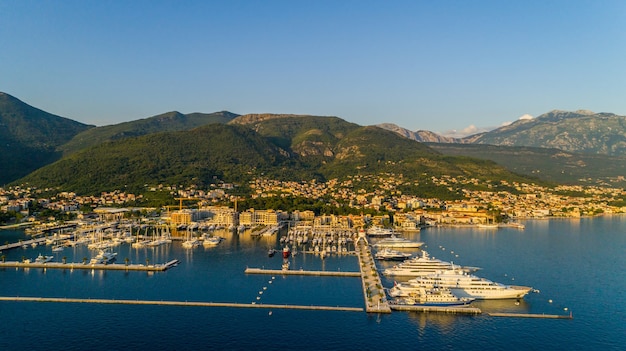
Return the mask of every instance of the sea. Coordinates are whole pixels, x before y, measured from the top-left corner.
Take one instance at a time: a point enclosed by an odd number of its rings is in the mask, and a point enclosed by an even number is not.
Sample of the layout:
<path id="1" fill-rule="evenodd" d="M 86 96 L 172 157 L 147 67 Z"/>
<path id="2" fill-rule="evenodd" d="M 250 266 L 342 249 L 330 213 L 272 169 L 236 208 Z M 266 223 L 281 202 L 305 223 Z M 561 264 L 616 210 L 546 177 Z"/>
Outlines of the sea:
<path id="1" fill-rule="evenodd" d="M 403 312 L 384 314 L 344 311 L 142 305 L 115 305 L 90 303 L 0 302 L 0 350 L 345 350 L 626 350 L 626 216 L 614 215 L 589 218 L 524 221 L 525 229 L 505 228 L 495 229 L 434 227 L 404 236 L 425 243 L 423 247 L 432 256 L 463 265 L 481 267 L 477 275 L 505 284 L 531 286 L 536 290 L 523 299 L 473 302 L 483 313 L 479 315 Z M 279 237 L 287 231 L 269 237 L 223 231 L 224 242 L 215 247 L 186 249 L 178 242 L 155 248 L 134 249 L 128 244 L 117 246 L 118 262 L 143 263 L 163 263 L 178 258 L 179 265 L 164 272 L 142 272 L 0 268 L 0 296 L 223 302 L 264 304 L 365 307 L 360 278 L 245 274 L 246 267 L 280 269 L 283 260 L 279 253 L 269 258 L 268 248 L 282 249 Z M 332 255 L 323 259 L 314 254 L 301 252 L 290 258 L 292 269 L 340 271 L 358 271 L 358 261 L 354 255 Z M 54 255 L 56 261 L 79 262 L 94 255 L 85 247 L 68 248 L 54 254 L 50 246 L 40 245 L 34 248 L 8 250 L 2 253 L 7 261 L 34 258 L 39 254 Z M 488 312 L 572 315 L 573 319 L 539 319 L 488 316 Z M 28 238 L 21 230 L 1 230 L 0 243 Z M 382 276 L 383 286 L 391 287 L 395 280 Z M 394 264 L 377 262 L 380 269 Z"/>

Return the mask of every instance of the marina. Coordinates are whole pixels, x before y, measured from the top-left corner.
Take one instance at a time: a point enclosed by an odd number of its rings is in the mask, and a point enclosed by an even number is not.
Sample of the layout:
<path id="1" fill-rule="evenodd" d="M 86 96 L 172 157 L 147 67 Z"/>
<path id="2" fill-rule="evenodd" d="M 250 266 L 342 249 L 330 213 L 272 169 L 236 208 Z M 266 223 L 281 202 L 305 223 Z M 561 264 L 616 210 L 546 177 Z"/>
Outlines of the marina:
<path id="1" fill-rule="evenodd" d="M 505 284 L 529 285 L 542 290 L 519 299 L 474 301 L 467 307 L 393 305 L 389 299 L 390 313 L 365 312 L 367 307 L 376 307 L 377 286 L 370 267 L 362 271 L 371 262 L 379 273 L 397 264 L 391 261 L 374 261 L 371 254 L 377 252 L 360 239 L 349 246 L 350 255 L 310 253 L 295 241 L 288 246 L 298 254 L 288 257 L 293 274 L 281 271 L 284 230 L 273 236 L 252 236 L 248 233 L 215 232 L 224 240 L 215 247 L 183 248 L 181 239 L 155 247 L 134 248 L 124 243 L 114 249 L 118 254 L 117 261 L 127 258 L 133 263 L 181 261 L 176 268 L 153 274 L 93 269 L 2 268 L 1 308 L 12 328 L 7 327 L 0 348 L 48 349 L 52 346 L 69 350 L 92 349 L 118 349 L 121 342 L 131 349 L 150 347 L 191 350 L 206 348 L 207 340 L 220 345 L 232 344 L 235 349 L 252 348 L 262 340 L 289 339 L 306 349 L 367 349 L 385 347 L 392 343 L 403 345 L 419 344 L 437 350 L 443 341 L 453 349 L 481 350 L 488 346 L 497 349 L 554 349 L 575 343 L 582 349 L 621 349 L 621 320 L 603 318 L 606 314 L 623 312 L 620 281 L 607 278 L 623 276 L 620 252 L 623 247 L 625 218 L 612 220 L 598 220 L 525 222 L 526 230 L 522 232 L 515 228 L 501 228 L 497 234 L 473 228 L 429 228 L 418 233 L 404 234 L 408 239 L 424 242 L 424 249 L 441 260 L 481 267 L 480 275 Z M 5 251 L 6 262 L 21 262 L 20 257 L 55 257 L 48 265 L 67 256 L 67 262 L 78 262 L 97 253 L 82 243 L 53 253 L 50 246 Z M 77 316 L 88 316 L 119 336 L 113 340 L 93 335 L 93 329 L 84 327 L 86 320 Z M 379 275 L 383 292 L 403 277 Z M 363 334 L 353 338 L 346 331 L 346 325 L 363 330 Z M 158 342 L 138 340 L 136 335 L 147 336 L 160 334 Z M 596 299 L 589 299 L 591 286 L 608 287 L 595 293 Z M 573 269 L 556 272 L 554 260 Z M 26 239 L 16 232 L 4 240 L 16 241 Z M 354 272 L 367 273 L 369 282 L 353 276 Z M 316 275 L 301 272 L 330 272 L 334 275 Z M 576 311 L 576 318 L 564 317 L 570 310 Z M 275 257 L 267 257 L 270 247 L 277 251 Z M 68 298 L 42 303 L 37 299 Z M 367 287 L 371 288 L 372 304 L 367 299 Z M 602 338 L 598 336 L 597 325 L 602 325 Z M 246 273 L 246 268 L 256 269 L 258 273 Z M 349 279 L 334 273 L 350 273 Z M 579 279 L 582 275 L 590 278 L 584 283 Z M 181 337 L 185 337 L 185 347 L 180 347 Z M 403 250 L 419 256 L 419 251 Z M 619 259 L 606 261 L 606 256 Z"/>

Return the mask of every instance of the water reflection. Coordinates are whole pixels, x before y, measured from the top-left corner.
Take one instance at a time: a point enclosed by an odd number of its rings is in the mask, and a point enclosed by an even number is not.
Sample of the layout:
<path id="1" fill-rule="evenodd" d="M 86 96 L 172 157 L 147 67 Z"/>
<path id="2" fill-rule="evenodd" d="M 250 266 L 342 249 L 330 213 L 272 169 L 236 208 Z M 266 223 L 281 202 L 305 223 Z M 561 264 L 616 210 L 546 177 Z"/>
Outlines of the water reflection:
<path id="1" fill-rule="evenodd" d="M 455 331 L 455 326 L 458 322 L 458 318 L 473 318 L 469 315 L 461 315 L 441 313 L 429 313 L 411 312 L 407 312 L 409 320 L 410 321 L 417 326 L 420 332 L 424 332 L 428 328 L 437 328 L 442 334 L 453 334 Z"/>

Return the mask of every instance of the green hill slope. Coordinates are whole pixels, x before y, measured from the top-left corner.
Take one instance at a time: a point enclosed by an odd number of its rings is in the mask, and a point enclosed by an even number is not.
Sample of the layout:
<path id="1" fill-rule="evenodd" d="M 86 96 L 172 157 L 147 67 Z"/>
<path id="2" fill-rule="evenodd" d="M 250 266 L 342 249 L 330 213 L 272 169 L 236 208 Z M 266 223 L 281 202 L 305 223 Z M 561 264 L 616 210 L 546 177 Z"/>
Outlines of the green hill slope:
<path id="1" fill-rule="evenodd" d="M 0 152 L 0 184 L 10 182 L 23 176 L 44 165 L 59 159 L 61 155 L 56 151 L 57 147 L 67 142 L 76 135 L 94 126 L 84 124 L 43 111 L 27 104 L 8 94 L 0 92 Z"/>
<path id="2" fill-rule="evenodd" d="M 446 155 L 463 156 L 491 160 L 505 167 L 511 171 L 517 173 L 540 178 L 552 182 L 574 184 L 594 184 L 620 186 L 626 186 L 625 174 L 626 176 L 626 156 L 611 156 L 596 154 L 583 154 L 567 152 L 561 150 L 529 147 L 513 147 L 489 145 L 467 144 L 427 143 L 428 146 Z"/>
<path id="3" fill-rule="evenodd" d="M 189 131 L 167 132 L 159 133 L 112 142 L 107 142 L 75 153 L 55 163 L 36 171 L 19 181 L 60 187 L 64 189 L 71 189 L 80 193 L 97 193 L 101 191 L 120 189 L 130 189 L 141 192 L 145 184 L 192 184 L 205 185 L 214 182 L 215 178 L 235 181 L 244 178 L 252 172 L 263 172 L 285 163 L 285 159 L 273 144 L 269 143 L 248 128 L 218 124 L 214 124 Z"/>
<path id="4" fill-rule="evenodd" d="M 106 190 L 123 189 L 142 192 L 146 185 L 205 185 L 220 180 L 242 184 L 257 177 L 296 181 L 316 179 L 323 181 L 335 178 L 384 175 L 405 180 L 404 189 L 414 191 L 420 186 L 423 195 L 456 196 L 431 184 L 429 179 L 434 175 L 459 175 L 499 181 L 503 179 L 514 180 L 523 179 L 488 161 L 459 157 L 444 156 L 422 144 L 401 137 L 391 132 L 375 127 L 363 127 L 332 117 L 305 116 L 272 118 L 251 123 L 213 124 L 188 131 L 166 132 L 104 143 L 72 154 L 57 162 L 34 172 L 20 181 L 43 186 L 56 186 L 79 193 L 96 193 Z"/>
<path id="5" fill-rule="evenodd" d="M 183 114 L 179 112 L 173 111 L 148 118 L 111 125 L 93 128 L 77 135 L 67 143 L 59 148 L 64 154 L 69 154 L 85 148 L 90 147 L 108 141 L 118 140 L 131 137 L 135 137 L 159 132 L 189 130 L 201 126 L 213 123 L 227 123 L 239 115 L 224 111 L 207 114 L 199 113 Z"/>

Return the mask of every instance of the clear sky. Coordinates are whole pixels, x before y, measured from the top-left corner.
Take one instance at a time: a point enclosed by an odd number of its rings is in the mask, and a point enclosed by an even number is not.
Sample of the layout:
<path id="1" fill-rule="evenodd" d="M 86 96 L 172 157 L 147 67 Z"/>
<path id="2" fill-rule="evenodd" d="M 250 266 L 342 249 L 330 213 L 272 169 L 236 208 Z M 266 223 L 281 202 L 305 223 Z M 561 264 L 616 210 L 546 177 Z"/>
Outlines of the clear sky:
<path id="1" fill-rule="evenodd" d="M 43 110 L 88 124 L 105 125 L 143 118 L 174 110 L 182 112 L 287 113 L 335 116 L 362 125 L 390 122 L 411 130 L 450 131 L 468 127 L 493 128 L 527 114 L 536 116 L 554 109 L 569 110 L 585 109 L 626 115 L 626 0 L 548 0 L 450 1 L 446 0 L 374 1 L 323 0 L 125 1 L 68 0 L 56 1 L 0 0 L 0 90 Z"/>

